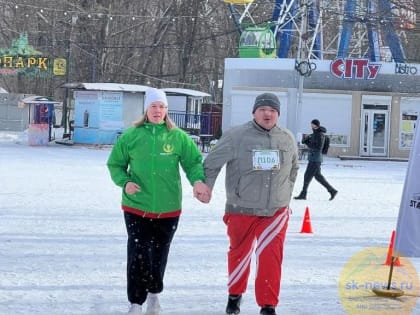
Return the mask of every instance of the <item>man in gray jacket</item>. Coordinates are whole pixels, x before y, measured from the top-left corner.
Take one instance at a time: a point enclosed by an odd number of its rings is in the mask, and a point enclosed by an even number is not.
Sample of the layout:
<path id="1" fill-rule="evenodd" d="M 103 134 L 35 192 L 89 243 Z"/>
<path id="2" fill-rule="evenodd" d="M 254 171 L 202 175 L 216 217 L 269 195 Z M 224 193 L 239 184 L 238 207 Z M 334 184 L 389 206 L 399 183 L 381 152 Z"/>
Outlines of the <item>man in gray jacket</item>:
<path id="1" fill-rule="evenodd" d="M 280 103 L 278 97 L 271 93 L 264 93 L 256 97 L 253 109 L 253 120 L 226 131 L 206 158 L 204 164 L 207 184 L 212 188 L 221 169 L 226 163 L 226 202 L 224 219 L 230 243 L 228 254 L 228 301 L 225 314 L 239 314 L 241 298 L 246 289 L 250 272 L 251 257 L 255 247 L 257 266 L 255 284 L 256 303 L 261 307 L 260 315 L 276 315 L 275 308 L 279 301 L 283 247 L 290 212 L 289 205 L 298 169 L 298 160 L 297 145 L 294 137 L 290 131 L 277 125 L 280 112 Z"/>

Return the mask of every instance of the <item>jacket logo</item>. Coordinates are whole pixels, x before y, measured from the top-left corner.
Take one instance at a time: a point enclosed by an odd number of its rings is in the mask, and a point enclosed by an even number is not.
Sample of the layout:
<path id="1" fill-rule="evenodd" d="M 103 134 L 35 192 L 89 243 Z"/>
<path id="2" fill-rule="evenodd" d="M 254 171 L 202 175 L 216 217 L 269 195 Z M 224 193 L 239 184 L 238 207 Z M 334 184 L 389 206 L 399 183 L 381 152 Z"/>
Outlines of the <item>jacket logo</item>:
<path id="1" fill-rule="evenodd" d="M 174 150 L 172 145 L 170 144 L 164 144 L 163 147 L 163 151 L 166 153 L 172 153 L 173 151 Z"/>

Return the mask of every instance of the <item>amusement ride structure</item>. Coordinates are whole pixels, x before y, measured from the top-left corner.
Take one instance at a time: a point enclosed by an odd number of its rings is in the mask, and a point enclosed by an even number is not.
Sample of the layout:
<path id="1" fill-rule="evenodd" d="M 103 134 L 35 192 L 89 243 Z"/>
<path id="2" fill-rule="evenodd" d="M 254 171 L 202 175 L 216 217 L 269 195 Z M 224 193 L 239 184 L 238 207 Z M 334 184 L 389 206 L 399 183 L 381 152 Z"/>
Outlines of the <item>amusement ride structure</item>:
<path id="1" fill-rule="evenodd" d="M 414 29 L 416 19 L 414 5 L 414 0 L 402 0 L 398 1 L 386 0 L 291 0 L 223 0 L 227 4 L 234 22 L 240 34 L 239 57 L 294 58 L 302 62 L 302 69 L 296 68 L 303 76 L 311 73 L 310 59 L 364 58 L 374 61 L 392 61 L 400 63 L 404 63 L 406 59 L 402 43 L 406 29 Z"/>

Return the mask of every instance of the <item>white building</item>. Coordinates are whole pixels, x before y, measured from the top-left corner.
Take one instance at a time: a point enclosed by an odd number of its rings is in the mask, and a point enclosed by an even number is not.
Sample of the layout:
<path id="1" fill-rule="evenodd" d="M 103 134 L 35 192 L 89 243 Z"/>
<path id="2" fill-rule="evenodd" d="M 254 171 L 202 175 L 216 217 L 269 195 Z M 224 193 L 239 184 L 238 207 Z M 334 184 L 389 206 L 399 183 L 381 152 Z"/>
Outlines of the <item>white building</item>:
<path id="1" fill-rule="evenodd" d="M 279 124 L 290 128 L 299 141 L 302 134 L 311 133 L 310 121 L 315 118 L 319 119 L 331 137 L 330 156 L 355 156 L 397 158 L 408 158 L 417 118 L 420 111 L 420 64 L 381 63 L 371 62 L 365 59 L 312 60 L 300 63 L 293 59 L 278 59 L 230 58 L 225 60 L 225 67 L 223 97 L 223 130 L 252 119 L 252 109 L 255 97 L 262 92 L 274 92 L 281 100 L 281 112 Z"/>
<path id="2" fill-rule="evenodd" d="M 144 103 L 145 93 L 149 86 L 129 84 L 111 83 L 65 83 L 62 87 L 67 88 L 72 90 L 73 115 L 74 127 L 74 133 L 73 137 L 74 143 L 93 144 L 113 144 L 121 133 L 127 128 L 133 125 L 134 121 L 144 114 Z M 178 126 L 184 129 L 197 129 L 199 134 L 202 127 L 202 119 L 200 119 L 202 99 L 211 95 L 206 93 L 189 89 L 171 88 L 164 88 L 163 90 L 167 94 L 169 106 L 170 115 L 177 119 Z"/>

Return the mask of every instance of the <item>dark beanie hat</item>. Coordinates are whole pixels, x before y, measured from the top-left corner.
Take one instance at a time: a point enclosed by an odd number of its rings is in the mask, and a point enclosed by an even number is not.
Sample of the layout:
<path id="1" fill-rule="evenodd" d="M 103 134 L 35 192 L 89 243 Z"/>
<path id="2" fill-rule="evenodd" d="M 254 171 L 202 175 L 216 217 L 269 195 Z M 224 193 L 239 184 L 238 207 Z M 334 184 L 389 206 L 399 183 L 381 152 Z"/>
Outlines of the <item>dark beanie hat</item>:
<path id="1" fill-rule="evenodd" d="M 313 119 L 311 122 L 311 124 L 313 124 L 319 127 L 320 125 L 320 121 L 317 119 Z"/>
<path id="2" fill-rule="evenodd" d="M 269 106 L 276 110 L 280 115 L 280 102 L 278 98 L 275 94 L 271 93 L 264 93 L 262 94 L 261 94 L 256 97 L 252 113 L 256 113 L 255 112 L 258 107 L 265 106 Z"/>

